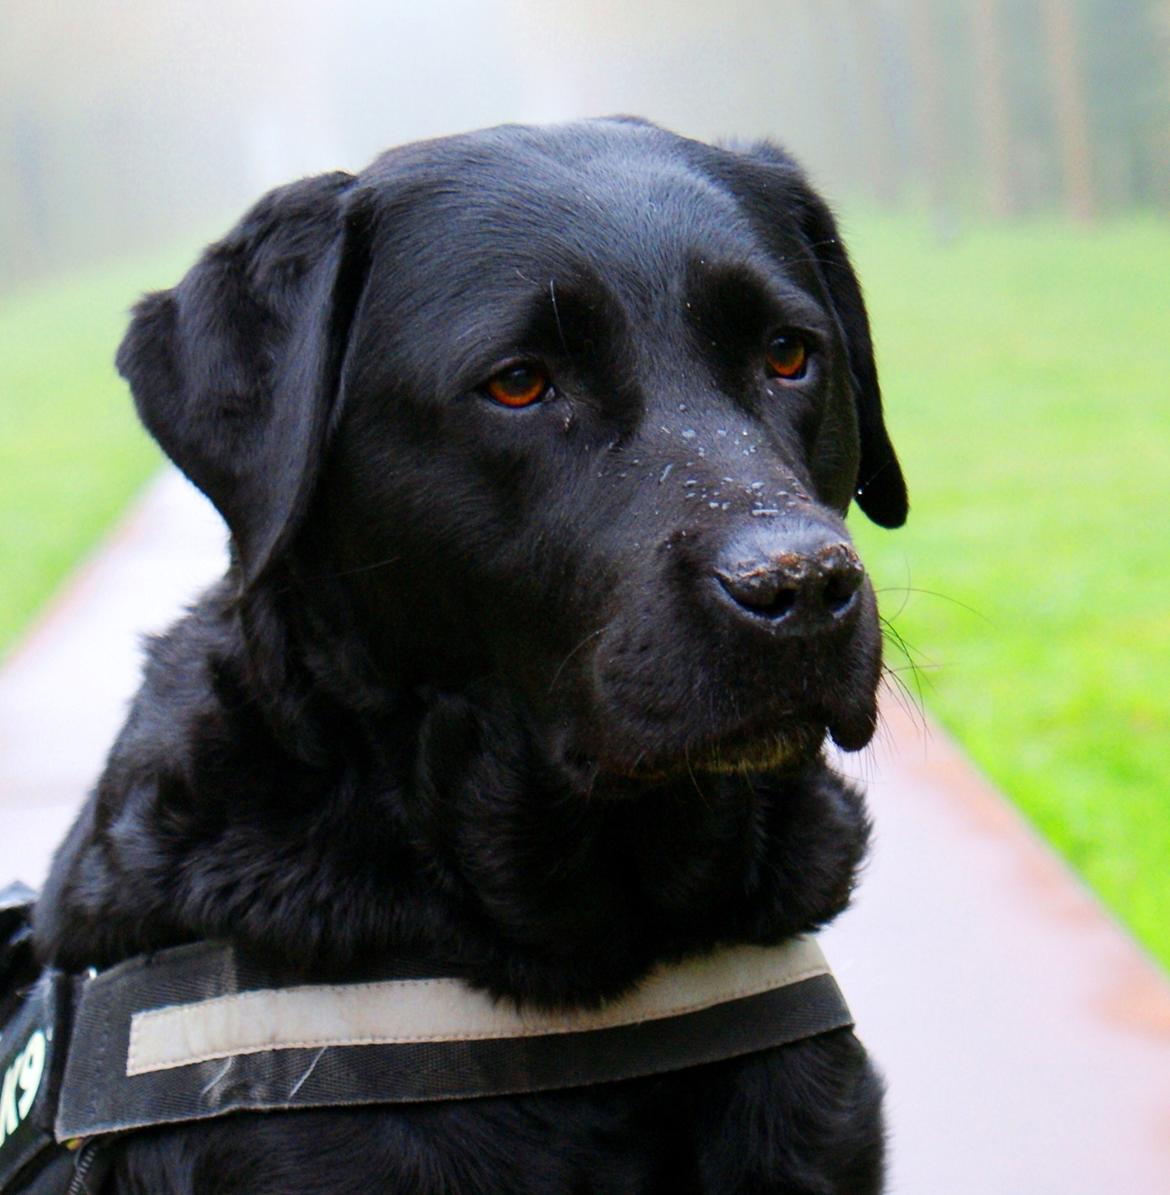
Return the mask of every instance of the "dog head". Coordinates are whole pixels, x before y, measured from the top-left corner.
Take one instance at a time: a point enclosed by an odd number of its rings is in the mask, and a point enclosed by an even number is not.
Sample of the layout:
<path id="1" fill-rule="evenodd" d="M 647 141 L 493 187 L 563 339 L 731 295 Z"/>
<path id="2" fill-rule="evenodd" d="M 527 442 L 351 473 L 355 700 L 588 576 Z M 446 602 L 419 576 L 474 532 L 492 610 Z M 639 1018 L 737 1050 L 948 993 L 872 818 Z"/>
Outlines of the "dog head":
<path id="1" fill-rule="evenodd" d="M 147 428 L 224 515 L 232 534 L 241 593 L 291 584 L 304 604 L 322 600 L 313 578 L 329 577 L 333 605 L 341 584 L 344 622 L 387 684 L 455 689 L 494 683 L 523 708 L 551 758 L 583 773 L 646 778 L 686 769 L 769 769 L 817 751 L 826 731 L 844 748 L 862 747 L 873 731 L 881 647 L 873 593 L 842 522 L 851 500 L 885 527 L 905 520 L 906 488 L 884 428 L 868 323 L 857 282 L 828 211 L 789 158 L 770 146 L 717 150 L 635 121 L 608 120 L 548 129 L 509 127 L 394 149 L 359 176 L 336 174 L 294 184 L 269 195 L 173 289 L 142 301 L 117 359 Z"/>

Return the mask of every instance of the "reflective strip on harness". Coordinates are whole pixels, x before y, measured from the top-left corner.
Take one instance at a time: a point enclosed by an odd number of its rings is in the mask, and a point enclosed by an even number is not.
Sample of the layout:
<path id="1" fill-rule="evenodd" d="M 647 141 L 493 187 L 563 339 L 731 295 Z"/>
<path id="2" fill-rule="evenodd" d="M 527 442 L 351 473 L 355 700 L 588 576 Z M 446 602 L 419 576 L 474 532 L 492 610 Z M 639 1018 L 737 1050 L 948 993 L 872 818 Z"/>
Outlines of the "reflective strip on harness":
<path id="1" fill-rule="evenodd" d="M 730 947 L 656 971 L 635 991 L 596 1010 L 551 1013 L 514 1009 L 452 979 L 406 964 L 375 983 L 275 986 L 272 973 L 242 959 L 230 945 L 196 944 L 129 961 L 83 982 L 79 993 L 56 1124 L 57 1140 L 216 1117 L 231 1112 L 471 1098 L 573 1087 L 675 1070 L 769 1048 L 851 1025 L 849 1011 L 814 940 L 797 939 L 778 947 Z"/>
<path id="2" fill-rule="evenodd" d="M 134 1075 L 265 1050 L 507 1039 L 608 1029 L 684 1015 L 828 974 L 828 966 L 815 940 L 799 939 L 780 949 L 739 946 L 656 971 L 633 992 L 596 1010 L 573 1010 L 566 1012 L 521 1011 L 451 978 L 389 980 L 375 983 L 297 987 L 246 992 L 132 1014 L 125 1074 Z"/>

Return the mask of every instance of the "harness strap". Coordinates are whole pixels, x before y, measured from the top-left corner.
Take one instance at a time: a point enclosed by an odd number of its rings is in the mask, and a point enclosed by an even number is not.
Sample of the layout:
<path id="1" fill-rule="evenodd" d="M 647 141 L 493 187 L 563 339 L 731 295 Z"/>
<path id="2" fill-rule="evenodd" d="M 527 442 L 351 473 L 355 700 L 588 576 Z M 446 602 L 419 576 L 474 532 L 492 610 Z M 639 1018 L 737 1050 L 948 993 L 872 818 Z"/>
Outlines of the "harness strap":
<path id="1" fill-rule="evenodd" d="M 566 1088 L 669 1071 L 749 1053 L 851 1025 L 851 1016 L 815 940 L 799 938 L 778 947 L 735 946 L 656 970 L 637 990 L 598 1009 L 549 1012 L 513 1008 L 448 977 L 423 974 L 406 964 L 388 979 L 358 984 L 272 986 L 272 977 L 243 960 L 231 946 L 201 943 L 132 960 L 81 982 L 56 1122 L 58 1141 L 241 1112 L 469 1098 Z"/>
<path id="2" fill-rule="evenodd" d="M 15 885 L 0 895 L 0 1194 L 86 1195 L 99 1190 L 113 1154 L 105 1146 L 119 1134 L 153 1126 L 195 1122 L 235 1112 L 405 1103 L 538 1092 L 667 1072 L 751 1053 L 852 1026 L 848 1009 L 815 941 L 801 937 L 777 947 L 730 946 L 700 957 L 658 968 L 631 993 L 591 1010 L 546 1011 L 515 1008 L 414 960 L 386 968 L 373 982 L 324 985 L 300 984 L 224 944 L 198 943 L 136 958 L 102 972 L 75 976 L 38 968 L 30 942 L 31 891 Z"/>

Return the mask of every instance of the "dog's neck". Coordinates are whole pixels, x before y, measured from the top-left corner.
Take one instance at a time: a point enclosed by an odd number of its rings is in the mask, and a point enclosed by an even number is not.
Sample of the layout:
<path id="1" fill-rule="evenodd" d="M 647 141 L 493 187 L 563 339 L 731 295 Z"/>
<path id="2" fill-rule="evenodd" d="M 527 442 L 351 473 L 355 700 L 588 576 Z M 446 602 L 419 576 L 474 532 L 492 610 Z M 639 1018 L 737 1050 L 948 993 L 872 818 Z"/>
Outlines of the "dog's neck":
<path id="1" fill-rule="evenodd" d="M 152 646 L 144 684 L 96 792 L 59 854 L 38 912 L 37 937 L 45 959 L 65 967 L 102 966 L 143 951 L 199 938 L 232 939 L 315 978 L 361 973 L 388 954 L 421 953 L 495 992 L 538 1003 L 591 1003 L 631 986 L 656 962 L 725 942 L 777 942 L 830 921 L 847 902 L 869 829 L 860 795 L 817 759 L 771 776 L 685 776 L 607 798 L 604 779 L 585 797 L 546 759 L 511 697 L 489 682 L 467 692 L 385 697 L 381 708 L 358 684 L 348 709 L 333 695 L 300 690 L 300 742 L 257 693 L 237 611 L 223 589 Z"/>

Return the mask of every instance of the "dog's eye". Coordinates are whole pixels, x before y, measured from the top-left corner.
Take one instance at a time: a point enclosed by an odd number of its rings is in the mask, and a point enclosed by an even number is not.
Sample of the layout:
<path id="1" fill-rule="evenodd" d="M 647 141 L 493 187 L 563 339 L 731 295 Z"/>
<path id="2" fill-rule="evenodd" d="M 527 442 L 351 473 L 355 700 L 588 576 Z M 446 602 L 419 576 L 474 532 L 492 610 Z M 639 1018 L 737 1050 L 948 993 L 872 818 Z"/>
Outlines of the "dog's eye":
<path id="1" fill-rule="evenodd" d="M 800 336 L 790 333 L 783 333 L 773 338 L 766 349 L 766 360 L 769 371 L 775 376 L 787 380 L 797 380 L 806 374 L 808 359 L 808 346 Z"/>
<path id="2" fill-rule="evenodd" d="M 546 396 L 550 389 L 550 382 L 547 374 L 537 365 L 530 363 L 519 363 L 503 370 L 488 381 L 485 387 L 486 394 L 496 402 L 511 408 L 520 408 L 532 405 Z"/>

